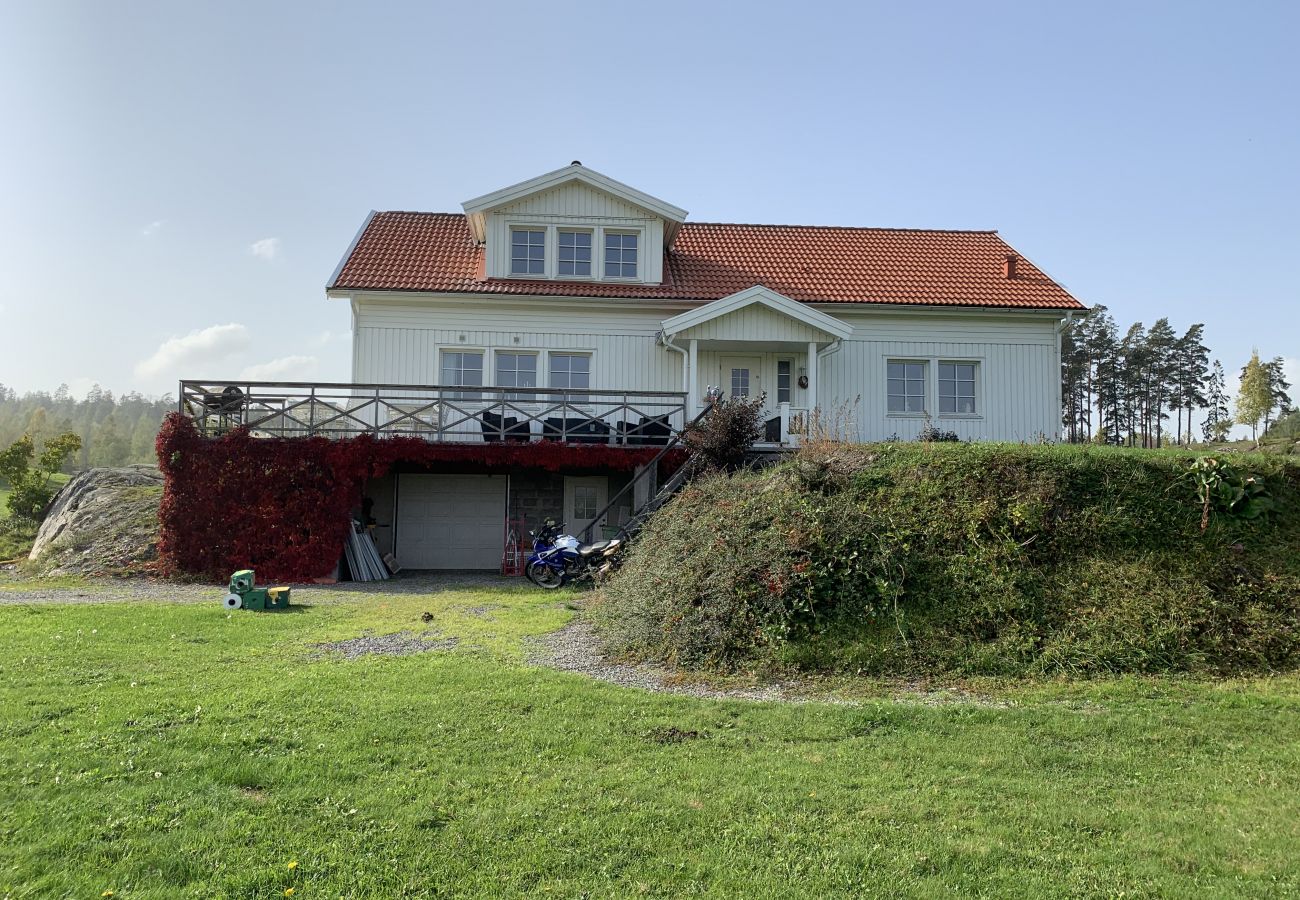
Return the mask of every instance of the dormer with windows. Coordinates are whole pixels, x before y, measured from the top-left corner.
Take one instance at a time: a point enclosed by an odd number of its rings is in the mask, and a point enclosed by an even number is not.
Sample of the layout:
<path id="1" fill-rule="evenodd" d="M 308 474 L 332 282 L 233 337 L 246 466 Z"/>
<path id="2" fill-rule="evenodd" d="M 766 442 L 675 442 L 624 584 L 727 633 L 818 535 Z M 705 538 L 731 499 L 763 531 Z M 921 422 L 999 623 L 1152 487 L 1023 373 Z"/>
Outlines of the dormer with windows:
<path id="1" fill-rule="evenodd" d="M 685 218 L 687 212 L 576 163 L 567 167 L 463 203 L 474 238 L 485 247 L 485 277 L 492 279 L 517 279 L 652 284 L 662 283 L 664 254 Z"/>

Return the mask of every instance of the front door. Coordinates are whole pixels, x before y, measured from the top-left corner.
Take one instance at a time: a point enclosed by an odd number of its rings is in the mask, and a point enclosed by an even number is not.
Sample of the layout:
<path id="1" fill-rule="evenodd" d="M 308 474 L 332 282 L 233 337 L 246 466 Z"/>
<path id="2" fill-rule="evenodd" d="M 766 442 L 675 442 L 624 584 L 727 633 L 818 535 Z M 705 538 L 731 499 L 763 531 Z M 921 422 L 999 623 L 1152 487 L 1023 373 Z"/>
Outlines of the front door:
<path id="1" fill-rule="evenodd" d="M 566 532 L 585 542 L 602 539 L 600 527 L 604 525 L 604 519 L 597 521 L 595 516 L 608 504 L 608 476 L 565 476 L 564 481 Z M 589 527 L 593 530 L 589 534 L 585 533 Z"/>
<path id="2" fill-rule="evenodd" d="M 760 375 L 761 360 L 757 357 L 729 356 L 720 356 L 720 385 L 726 397 L 754 397 L 763 393 Z"/>

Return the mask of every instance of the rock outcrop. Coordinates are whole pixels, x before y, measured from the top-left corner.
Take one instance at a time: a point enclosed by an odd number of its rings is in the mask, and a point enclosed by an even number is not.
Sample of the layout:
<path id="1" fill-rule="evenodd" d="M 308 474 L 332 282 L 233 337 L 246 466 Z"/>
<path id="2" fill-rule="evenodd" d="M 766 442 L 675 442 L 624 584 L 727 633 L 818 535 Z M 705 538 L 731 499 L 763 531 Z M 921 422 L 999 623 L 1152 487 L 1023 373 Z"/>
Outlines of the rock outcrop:
<path id="1" fill-rule="evenodd" d="M 43 574 L 122 575 L 139 573 L 156 558 L 158 537 L 158 508 L 163 494 L 163 476 L 154 466 L 136 465 L 127 467 L 90 469 L 73 477 L 55 497 L 38 533 L 29 558 Z"/>

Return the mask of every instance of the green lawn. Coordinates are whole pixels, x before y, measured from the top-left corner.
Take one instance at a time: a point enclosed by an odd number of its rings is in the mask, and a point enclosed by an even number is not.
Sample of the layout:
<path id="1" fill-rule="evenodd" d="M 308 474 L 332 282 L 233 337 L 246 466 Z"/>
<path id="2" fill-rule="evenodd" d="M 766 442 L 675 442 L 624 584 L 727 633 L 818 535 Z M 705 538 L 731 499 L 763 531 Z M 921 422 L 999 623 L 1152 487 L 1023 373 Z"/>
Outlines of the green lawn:
<path id="1" fill-rule="evenodd" d="M 0 607 L 0 897 L 285 897 L 509 896 L 800 897 L 862 896 L 1283 897 L 1300 890 L 1300 677 L 1224 682 L 1136 679 L 1087 683 L 977 684 L 993 703 L 891 701 L 899 686 L 867 684 L 862 705 L 726 703 L 646 693 L 525 665 L 521 639 L 558 628 L 570 614 L 554 595 L 522 590 L 414 595 L 314 594 L 311 607 L 284 614 L 233 613 L 212 604 L 112 603 Z M 462 639 L 456 650 L 399 658 L 313 658 L 312 642 L 414 628 L 425 610 L 434 613 L 433 627 Z M 700 733 L 696 739 L 664 742 L 670 728 Z"/>

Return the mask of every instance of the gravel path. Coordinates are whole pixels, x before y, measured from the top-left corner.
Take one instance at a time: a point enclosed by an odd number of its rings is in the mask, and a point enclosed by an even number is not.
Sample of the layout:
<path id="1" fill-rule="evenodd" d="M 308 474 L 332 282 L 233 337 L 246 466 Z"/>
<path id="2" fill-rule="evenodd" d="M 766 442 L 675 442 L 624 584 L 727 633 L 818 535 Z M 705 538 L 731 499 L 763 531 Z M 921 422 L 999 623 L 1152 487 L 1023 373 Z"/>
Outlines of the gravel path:
<path id="1" fill-rule="evenodd" d="M 684 695 L 703 699 L 739 699 L 755 701 L 816 702 L 845 703 L 853 702 L 829 696 L 812 697 L 796 695 L 796 690 L 803 686 L 792 683 L 775 683 L 758 687 L 732 687 L 682 680 L 680 675 L 666 668 L 649 665 L 632 665 L 607 660 L 592 625 L 577 620 L 558 631 L 534 640 L 529 663 L 580 674 L 609 683 L 658 692 Z"/>
<path id="2" fill-rule="evenodd" d="M 409 630 L 396 633 L 376 636 L 368 632 L 358 637 L 337 642 L 316 644 L 320 655 L 337 654 L 350 660 L 369 655 L 402 656 L 432 651 L 444 651 L 454 649 L 459 642 L 457 637 L 446 637 L 434 632 L 413 633 Z"/>

